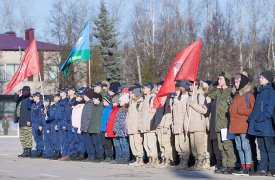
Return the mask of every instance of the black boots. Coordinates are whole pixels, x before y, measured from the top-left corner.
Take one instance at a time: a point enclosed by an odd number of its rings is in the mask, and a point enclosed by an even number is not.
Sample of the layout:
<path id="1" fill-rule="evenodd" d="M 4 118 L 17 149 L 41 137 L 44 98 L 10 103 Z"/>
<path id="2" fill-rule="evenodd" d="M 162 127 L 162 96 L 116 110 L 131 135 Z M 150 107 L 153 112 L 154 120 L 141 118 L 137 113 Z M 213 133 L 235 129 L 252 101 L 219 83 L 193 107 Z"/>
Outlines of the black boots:
<path id="1" fill-rule="evenodd" d="M 24 148 L 24 150 L 22 154 L 18 155 L 18 157 L 31 157 L 31 148 Z"/>
<path id="2" fill-rule="evenodd" d="M 25 157 L 31 157 L 31 148 L 26 148 L 26 152 Z"/>
<path id="3" fill-rule="evenodd" d="M 55 160 L 59 159 L 61 156 L 61 152 L 59 151 L 54 151 L 53 158 L 51 159 Z"/>
<path id="4" fill-rule="evenodd" d="M 43 153 L 43 151 L 41 150 L 37 150 L 36 153 L 35 158 L 41 158 Z"/>
<path id="5" fill-rule="evenodd" d="M 23 153 L 17 156 L 20 157 L 25 157 L 26 152 L 26 148 L 24 148 L 23 151 Z"/>

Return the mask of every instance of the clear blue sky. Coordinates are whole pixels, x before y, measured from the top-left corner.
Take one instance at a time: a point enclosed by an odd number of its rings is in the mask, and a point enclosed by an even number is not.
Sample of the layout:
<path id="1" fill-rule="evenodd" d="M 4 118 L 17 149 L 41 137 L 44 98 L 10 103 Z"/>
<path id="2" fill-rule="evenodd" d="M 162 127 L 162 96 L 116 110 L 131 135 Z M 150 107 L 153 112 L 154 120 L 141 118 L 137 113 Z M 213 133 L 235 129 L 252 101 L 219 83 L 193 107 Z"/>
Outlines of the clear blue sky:
<path id="1" fill-rule="evenodd" d="M 44 29 L 47 24 L 47 20 L 50 14 L 50 11 L 52 3 L 55 0 L 31 0 L 30 3 L 31 1 L 30 9 L 32 13 L 31 14 L 31 15 L 33 19 L 35 32 L 39 39 L 41 38 L 44 39 L 45 37 L 44 33 Z"/>
<path id="2" fill-rule="evenodd" d="M 47 25 L 48 18 L 50 15 L 50 11 L 52 7 L 52 3 L 56 0 L 30 0 L 30 5 L 29 7 L 31 16 L 33 19 L 35 32 L 37 39 L 43 40 L 47 39 L 47 34 L 45 34 L 45 30 Z M 123 4 L 123 15 L 133 7 L 135 1 L 134 0 L 130 0 L 128 1 L 122 2 Z M 123 30 L 127 24 L 129 19 L 121 18 L 122 22 L 120 27 L 121 29 L 119 30 Z M 100 0 L 88 0 L 89 3 L 92 3 L 96 5 L 96 6 L 100 6 L 99 5 Z M 105 0 L 106 3 L 115 3 L 116 0 Z M 66 2 L 66 0 L 63 1 Z"/>
<path id="3" fill-rule="evenodd" d="M 54 0 L 29 0 L 30 3 L 29 6 L 30 13 L 34 24 L 33 27 L 35 30 L 35 32 L 37 39 L 45 41 L 47 38 L 48 34 L 46 34 L 46 30 L 48 18 L 50 16 L 50 12 L 52 5 L 52 3 L 56 1 Z M 122 3 L 123 9 L 122 7 L 123 12 L 120 25 L 119 27 L 119 31 L 123 31 L 128 29 L 129 22 L 129 18 L 132 18 L 131 14 L 133 13 L 132 8 L 136 1 L 143 1 L 141 0 L 123 0 L 125 1 L 117 0 L 104 0 L 108 3 L 113 3 L 122 2 L 123 4 Z M 223 9 L 229 4 L 226 2 L 232 2 L 229 0 L 220 0 L 222 1 L 218 1 Z M 87 0 L 87 2 L 97 6 L 99 6 L 99 4 L 100 0 Z M 244 18 L 243 16 L 244 21 L 247 21 L 247 16 L 244 12 Z M 250 0 L 244 0 L 245 2 L 249 4 Z M 63 0 L 65 4 L 68 0 Z M 275 0 L 271 0 L 272 3 Z M 17 1 L 21 1 L 19 0 L 14 0 Z M 20 2 L 24 2 L 24 0 L 22 1 Z M 157 2 L 157 0 L 154 1 Z"/>

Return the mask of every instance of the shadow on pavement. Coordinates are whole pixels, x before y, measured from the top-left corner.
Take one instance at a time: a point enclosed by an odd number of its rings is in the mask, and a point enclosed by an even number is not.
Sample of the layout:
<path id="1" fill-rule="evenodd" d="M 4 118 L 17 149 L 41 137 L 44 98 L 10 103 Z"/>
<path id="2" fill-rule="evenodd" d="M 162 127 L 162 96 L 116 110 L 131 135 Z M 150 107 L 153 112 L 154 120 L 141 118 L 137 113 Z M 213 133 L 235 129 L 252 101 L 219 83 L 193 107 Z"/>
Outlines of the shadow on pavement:
<path id="1" fill-rule="evenodd" d="M 197 179 L 212 179 L 214 178 L 206 174 L 209 172 L 203 171 L 195 171 L 189 170 L 191 171 L 187 170 L 175 169 L 171 169 L 172 172 L 176 175 L 183 178 L 188 178 L 192 179 L 190 178 Z"/>

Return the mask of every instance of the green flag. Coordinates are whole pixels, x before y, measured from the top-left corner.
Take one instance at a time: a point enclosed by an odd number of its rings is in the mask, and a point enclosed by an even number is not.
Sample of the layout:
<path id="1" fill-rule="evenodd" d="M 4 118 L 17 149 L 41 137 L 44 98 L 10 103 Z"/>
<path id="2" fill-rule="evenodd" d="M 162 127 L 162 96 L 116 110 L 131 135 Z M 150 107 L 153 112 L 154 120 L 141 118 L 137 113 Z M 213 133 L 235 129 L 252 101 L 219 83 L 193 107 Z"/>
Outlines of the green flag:
<path id="1" fill-rule="evenodd" d="M 78 39 L 72 50 L 66 60 L 64 64 L 60 68 L 63 72 L 65 76 L 67 75 L 69 66 L 70 66 L 70 63 L 81 61 L 89 61 L 90 59 L 90 48 L 89 27 L 89 22 L 86 22 L 86 23 L 83 30 L 82 31 L 79 38 Z"/>

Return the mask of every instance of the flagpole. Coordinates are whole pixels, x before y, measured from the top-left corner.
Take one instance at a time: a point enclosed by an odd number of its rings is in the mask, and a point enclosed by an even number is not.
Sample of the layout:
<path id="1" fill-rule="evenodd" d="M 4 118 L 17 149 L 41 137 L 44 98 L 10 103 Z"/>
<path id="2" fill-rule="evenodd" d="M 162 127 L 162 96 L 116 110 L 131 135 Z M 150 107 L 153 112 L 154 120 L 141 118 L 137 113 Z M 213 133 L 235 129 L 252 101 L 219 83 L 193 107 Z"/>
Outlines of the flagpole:
<path id="1" fill-rule="evenodd" d="M 91 63 L 89 59 L 88 64 L 88 80 L 89 82 L 88 83 L 90 89 L 91 86 Z"/>
<path id="2" fill-rule="evenodd" d="M 39 75 L 39 79 L 41 88 L 42 96 L 44 108 L 46 108 L 45 104 L 45 100 L 43 87 L 41 77 L 40 71 L 38 74 Z M 47 113 L 45 115 L 47 120 Z"/>

